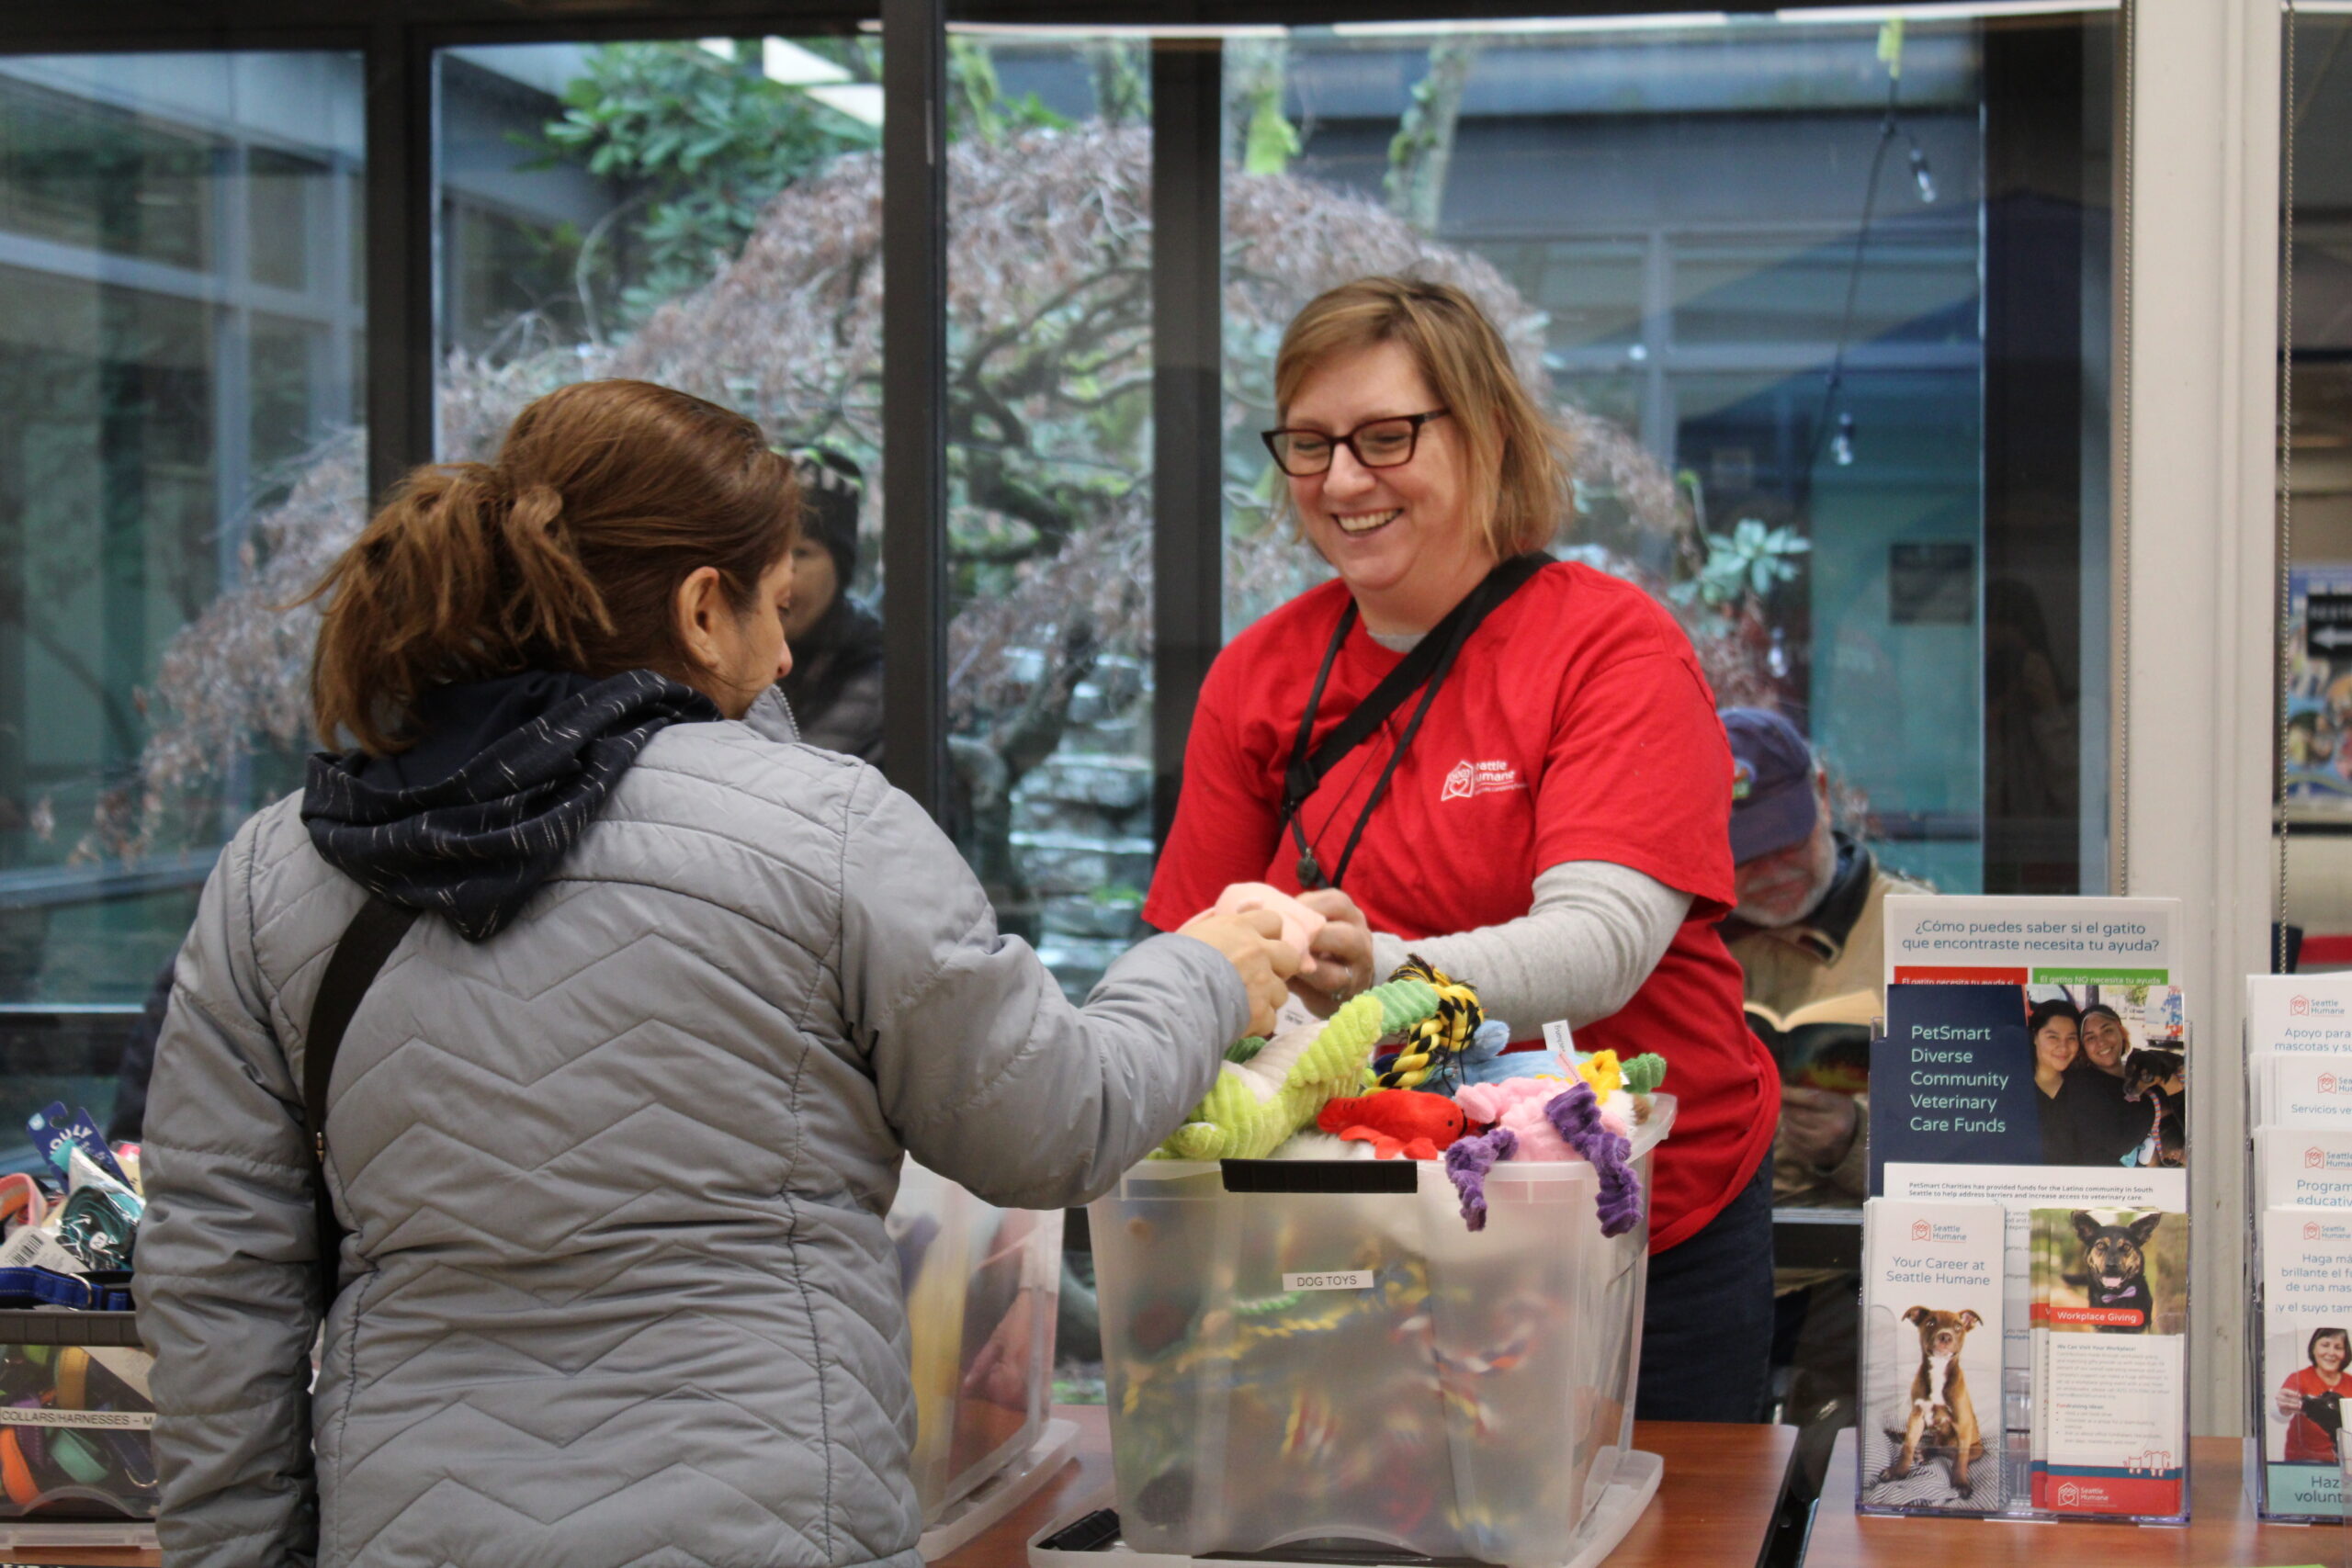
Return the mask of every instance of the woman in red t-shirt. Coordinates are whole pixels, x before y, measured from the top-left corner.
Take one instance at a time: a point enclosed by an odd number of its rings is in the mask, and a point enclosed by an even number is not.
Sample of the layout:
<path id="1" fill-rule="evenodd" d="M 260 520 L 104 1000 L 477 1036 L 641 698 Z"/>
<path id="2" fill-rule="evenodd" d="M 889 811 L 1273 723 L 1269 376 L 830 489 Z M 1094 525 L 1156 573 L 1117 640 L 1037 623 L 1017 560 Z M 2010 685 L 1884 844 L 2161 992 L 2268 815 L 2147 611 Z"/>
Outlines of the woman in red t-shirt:
<path id="1" fill-rule="evenodd" d="M 1370 277 L 1325 293 L 1290 325 L 1275 363 L 1281 428 L 1268 434 L 1303 536 L 1339 575 L 1263 617 L 1224 649 L 1204 682 L 1187 742 L 1180 807 L 1144 915 L 1170 930 L 1240 880 L 1293 890 L 1331 919 L 1315 944 L 1316 970 L 1294 986 L 1320 1012 L 1385 975 L 1410 951 L 1471 984 L 1522 1044 L 1564 1018 L 1583 1049 L 1665 1055 L 1679 1122 L 1657 1156 L 1651 1208 L 1652 1268 L 1638 1407 L 1645 1417 L 1748 1420 L 1761 1415 L 1771 1328 L 1769 1155 L 1780 1091 L 1771 1059 L 1745 1026 L 1740 973 L 1713 928 L 1735 901 L 1728 839 L 1732 763 L 1713 699 L 1685 634 L 1645 592 L 1600 571 L 1539 558 L 1566 505 L 1563 441 L 1518 378 L 1500 338 L 1466 296 L 1444 284 Z"/>
<path id="2" fill-rule="evenodd" d="M 2340 1396 L 2352 1391 L 2352 1382 L 2346 1378 L 2346 1362 L 2352 1358 L 2352 1335 L 2342 1327 L 2324 1326 L 2314 1330 L 2307 1344 L 2307 1366 L 2290 1374 L 2275 1395 L 2277 1413 L 2287 1421 L 2283 1462 L 2335 1466 L 2338 1462 L 2338 1438 L 2343 1422 Z"/>

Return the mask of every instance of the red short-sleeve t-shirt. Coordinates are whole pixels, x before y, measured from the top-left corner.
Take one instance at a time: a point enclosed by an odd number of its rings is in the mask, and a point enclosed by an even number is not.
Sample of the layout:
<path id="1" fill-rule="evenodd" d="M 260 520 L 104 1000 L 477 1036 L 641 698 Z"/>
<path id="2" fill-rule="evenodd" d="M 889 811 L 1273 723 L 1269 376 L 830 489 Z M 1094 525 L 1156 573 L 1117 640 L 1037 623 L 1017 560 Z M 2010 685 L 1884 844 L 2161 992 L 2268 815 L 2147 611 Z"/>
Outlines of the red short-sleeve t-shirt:
<path id="1" fill-rule="evenodd" d="M 1654 972 L 1620 1012 L 1577 1030 L 1580 1049 L 1664 1055 L 1678 1122 L 1656 1162 L 1652 1250 L 1676 1246 L 1708 1223 L 1750 1179 L 1770 1146 L 1779 1109 L 1776 1066 L 1745 1023 L 1740 971 L 1713 928 L 1734 901 L 1728 829 L 1733 763 L 1711 694 L 1686 636 L 1641 589 L 1577 563 L 1550 563 L 1489 615 L 1464 646 L 1364 831 L 1342 884 L 1374 927 L 1408 941 L 1500 923 L 1529 912 L 1534 876 L 1561 862 L 1597 860 L 1624 865 L 1693 897 L 1692 910 Z M 1255 623 L 1223 650 L 1208 673 L 1189 734 L 1178 813 L 1143 913 L 1150 925 L 1170 930 L 1209 906 L 1227 884 L 1253 880 L 1296 891 L 1296 844 L 1280 829 L 1281 786 L 1315 674 L 1347 603 L 1337 581 L 1313 589 Z M 1300 816 L 1321 865 L 1333 867 L 1419 699 L 1414 696 L 1330 772 Z M 1351 711 L 1401 657 L 1373 641 L 1358 621 L 1340 651 L 1314 720 L 1317 739 Z M 1543 1020 L 1510 1020 L 1523 1038 L 1534 1037 Z"/>

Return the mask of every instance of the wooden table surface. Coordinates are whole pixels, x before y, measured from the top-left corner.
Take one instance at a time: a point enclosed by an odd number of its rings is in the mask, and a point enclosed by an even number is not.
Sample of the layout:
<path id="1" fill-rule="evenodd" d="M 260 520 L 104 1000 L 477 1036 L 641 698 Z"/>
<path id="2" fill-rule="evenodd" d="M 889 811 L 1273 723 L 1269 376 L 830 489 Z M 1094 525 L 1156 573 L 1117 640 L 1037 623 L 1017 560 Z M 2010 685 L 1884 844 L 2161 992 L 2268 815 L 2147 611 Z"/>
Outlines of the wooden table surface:
<path id="1" fill-rule="evenodd" d="M 1787 1427 L 1636 1423 L 1635 1447 L 1661 1455 L 1666 1467 L 1657 1495 L 1609 1561 L 1610 1568 L 1748 1568 L 1759 1560 L 1771 1534 L 1794 1453 L 1795 1429 Z M 1005 1521 L 939 1562 L 934 1568 L 1027 1568 L 1026 1541 L 1046 1524 L 1111 1486 L 1106 1412 L 1101 1407 L 1057 1407 L 1054 1415 L 1078 1422 L 1080 1433 L 1074 1461 Z"/>
<path id="2" fill-rule="evenodd" d="M 1637 1422 L 1635 1446 L 1660 1455 L 1666 1467 L 1657 1495 L 1610 1562 L 1611 1568 L 1747 1568 L 1758 1562 L 1772 1532 L 1794 1451 L 1793 1427 Z M 1063 1406 L 1054 1415 L 1077 1422 L 1080 1434 L 1074 1460 L 1007 1519 L 941 1561 L 935 1568 L 1026 1568 L 1026 1543 L 1033 1533 L 1111 1483 L 1106 1413 L 1101 1406 Z M 0 1562 L 150 1568 L 161 1560 L 153 1552 L 48 1550 L 0 1554 Z"/>
<path id="3" fill-rule="evenodd" d="M 1803 1562 L 1804 1568 L 2000 1568 L 2041 1562 L 2110 1563 L 2146 1568 L 2175 1564 L 2215 1568 L 2341 1562 L 2346 1541 L 2337 1527 L 2258 1524 L 2244 1491 L 2240 1442 L 2234 1438 L 2194 1438 L 2190 1448 L 2191 1524 L 2185 1528 L 2049 1521 L 2015 1521 L 1856 1516 L 1854 1432 L 1841 1432 L 1831 1457 Z"/>

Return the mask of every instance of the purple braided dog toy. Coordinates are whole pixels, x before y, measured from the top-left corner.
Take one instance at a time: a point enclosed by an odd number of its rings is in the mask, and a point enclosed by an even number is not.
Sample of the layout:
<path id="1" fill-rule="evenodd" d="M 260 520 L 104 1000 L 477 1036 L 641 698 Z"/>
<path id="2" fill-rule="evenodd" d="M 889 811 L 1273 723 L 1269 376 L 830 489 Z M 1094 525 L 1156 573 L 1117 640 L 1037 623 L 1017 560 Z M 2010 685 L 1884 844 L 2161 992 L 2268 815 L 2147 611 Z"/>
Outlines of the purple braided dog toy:
<path id="1" fill-rule="evenodd" d="M 1641 1189 L 1629 1163 L 1630 1140 L 1610 1130 L 1601 1121 L 1599 1102 L 1589 1084 L 1578 1081 L 1545 1104 L 1544 1113 L 1564 1140 L 1593 1165 L 1600 1181 L 1597 1203 L 1603 1236 L 1615 1236 L 1632 1229 L 1641 1218 Z"/>
<path id="2" fill-rule="evenodd" d="M 1498 1127 L 1484 1134 L 1459 1139 L 1445 1150 L 1444 1166 L 1460 1196 L 1462 1214 L 1468 1229 L 1475 1232 L 1484 1229 L 1487 1214 L 1484 1183 L 1487 1173 L 1497 1162 L 1509 1158 L 1516 1150 L 1518 1138 L 1509 1128 Z"/>

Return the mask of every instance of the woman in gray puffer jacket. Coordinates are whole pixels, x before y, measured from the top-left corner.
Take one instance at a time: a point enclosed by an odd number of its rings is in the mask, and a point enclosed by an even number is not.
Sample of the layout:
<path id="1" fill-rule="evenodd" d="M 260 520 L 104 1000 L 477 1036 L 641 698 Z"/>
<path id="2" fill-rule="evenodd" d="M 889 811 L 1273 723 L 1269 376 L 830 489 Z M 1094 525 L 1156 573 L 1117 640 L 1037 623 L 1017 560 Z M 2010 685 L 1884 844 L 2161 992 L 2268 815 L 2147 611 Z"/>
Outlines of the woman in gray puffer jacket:
<path id="1" fill-rule="evenodd" d="M 763 739 L 738 721 L 789 663 L 781 635 L 797 503 L 790 469 L 744 418 L 661 387 L 609 381 L 563 389 L 523 412 L 495 465 L 420 469 L 329 573 L 312 690 L 320 729 L 360 747 L 313 760 L 306 791 L 260 812 L 221 854 L 180 958 L 145 1125 L 149 1215 L 138 1253 L 141 1330 L 153 1347 L 165 1561 L 175 1568 L 643 1568 L 914 1567 L 921 1522 L 906 1467 L 914 1420 L 896 1262 L 883 1226 L 904 1151 L 999 1204 L 1052 1208 L 1095 1196 L 1170 1131 L 1211 1082 L 1224 1043 L 1267 1023 L 1294 961 L 1266 918 L 1204 919 L 1125 955 L 1078 1009 L 1023 943 L 999 935 L 982 890 L 925 815 L 861 762 Z M 370 898 L 424 913 L 399 941 L 345 1032 L 324 1125 L 324 1176 L 345 1238 L 336 1289 L 322 1293 L 302 1089 L 306 1032 L 332 949 Z"/>

